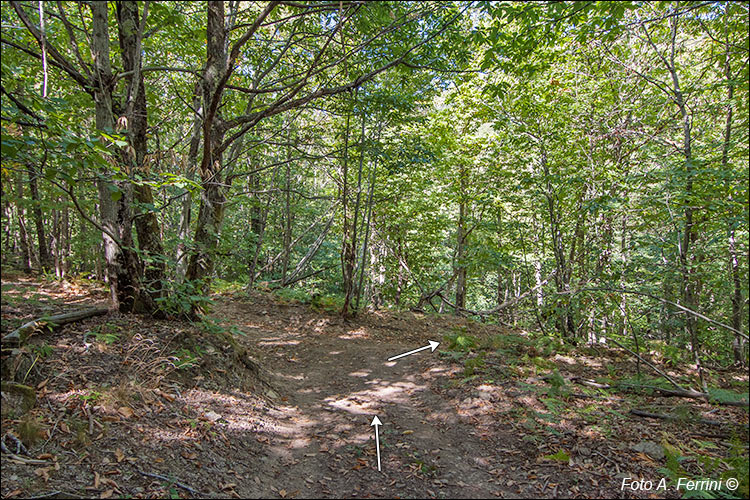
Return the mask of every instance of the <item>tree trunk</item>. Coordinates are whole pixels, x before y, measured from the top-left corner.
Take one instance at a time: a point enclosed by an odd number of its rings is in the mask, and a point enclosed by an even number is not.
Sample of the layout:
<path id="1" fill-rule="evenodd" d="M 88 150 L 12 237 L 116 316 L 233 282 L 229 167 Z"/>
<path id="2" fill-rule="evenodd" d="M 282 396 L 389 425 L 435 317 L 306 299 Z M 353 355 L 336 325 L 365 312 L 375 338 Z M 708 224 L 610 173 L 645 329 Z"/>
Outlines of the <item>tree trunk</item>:
<path id="1" fill-rule="evenodd" d="M 126 105 L 127 133 L 135 155 L 128 156 L 134 171 L 145 177 L 150 174 L 149 167 L 144 163 L 147 152 L 147 104 L 141 57 L 142 28 L 136 1 L 122 1 L 116 3 L 117 8 L 119 39 L 124 71 L 133 73 L 126 79 L 129 83 Z M 162 296 L 163 281 L 165 272 L 164 253 L 161 241 L 159 225 L 154 206 L 154 200 L 151 188 L 148 184 L 136 183 L 133 188 L 133 193 L 138 209 L 134 219 L 143 266 L 143 286 L 147 295 L 144 299 L 150 298 L 148 309 L 157 310 L 156 303 L 152 301 Z"/>
<path id="2" fill-rule="evenodd" d="M 694 263 L 695 259 L 693 245 L 697 237 L 694 221 L 693 204 L 690 200 L 693 194 L 693 187 L 695 172 L 694 159 L 692 155 L 692 141 L 691 137 L 692 121 L 680 84 L 675 61 L 677 27 L 679 16 L 673 15 L 670 21 L 671 25 L 671 39 L 669 60 L 662 58 L 671 77 L 672 83 L 671 93 L 679 111 L 682 121 L 683 142 L 682 153 L 684 157 L 685 179 L 684 228 L 682 241 L 678 248 L 678 253 L 682 277 L 681 297 L 685 307 L 697 312 L 699 303 L 696 291 Z M 700 357 L 700 342 L 698 336 L 696 318 L 692 315 L 687 315 L 685 319 L 685 326 L 691 345 L 693 355 L 704 390 L 706 389 Z"/>
<path id="3" fill-rule="evenodd" d="M 349 206 L 348 173 L 350 121 L 351 112 L 347 112 L 347 114 L 344 137 L 344 149 L 342 169 L 342 187 L 341 191 L 342 211 L 342 240 L 341 261 L 344 295 L 344 303 L 340 314 L 348 318 L 353 285 L 353 269 L 355 256 L 352 239 L 352 224 L 349 218 L 348 210 Z"/>
<path id="4" fill-rule="evenodd" d="M 384 304 L 383 297 L 383 288 L 385 283 L 386 271 L 385 265 L 384 244 L 379 234 L 374 231 L 375 227 L 375 218 L 371 217 L 371 225 L 373 229 L 373 240 L 370 251 L 371 293 L 371 300 L 373 307 L 377 310 Z"/>
<path id="5" fill-rule="evenodd" d="M 373 162 L 368 188 L 367 209 L 366 219 L 364 223 L 365 233 L 362 245 L 362 249 L 359 273 L 359 282 L 356 291 L 355 309 L 359 311 L 360 302 L 363 292 L 363 284 L 366 267 L 366 258 L 368 251 L 368 247 L 370 235 L 373 197 L 377 168 L 378 164 L 377 157 Z M 379 142 L 382 127 L 379 123 L 376 141 Z"/>
<path id="6" fill-rule="evenodd" d="M 462 164 L 459 168 L 459 216 L 457 230 L 457 248 L 455 269 L 456 279 L 455 301 L 456 307 L 455 313 L 459 313 L 460 309 L 465 309 L 467 270 L 465 260 L 466 226 L 467 208 L 466 204 L 467 172 L 465 167 Z"/>
<path id="7" fill-rule="evenodd" d="M 569 270 L 564 249 L 561 215 L 555 201 L 555 194 L 552 187 L 547 159 L 547 152 L 544 145 L 540 142 L 541 164 L 545 185 L 544 195 L 546 199 L 550 221 L 550 230 L 556 267 L 555 279 L 556 291 L 563 294 L 567 293 L 569 286 Z M 571 337 L 573 332 L 569 328 L 569 318 L 568 314 L 569 302 L 567 302 L 564 308 L 557 308 L 555 315 L 556 330 L 566 339 Z M 565 301 L 569 301 L 568 295 L 563 295 Z"/>
<path id="8" fill-rule="evenodd" d="M 37 234 L 39 259 L 42 270 L 47 271 L 51 268 L 51 259 L 47 244 L 47 239 L 42 212 L 40 204 L 40 198 L 38 189 L 37 172 L 32 168 L 28 168 L 29 178 L 29 183 L 32 202 L 32 212 Z"/>
<path id="9" fill-rule="evenodd" d="M 130 183 L 121 181 L 110 182 L 102 178 L 98 183 L 98 195 L 103 232 L 103 240 L 107 274 L 113 306 L 125 313 L 132 312 L 139 312 L 143 310 L 139 297 L 138 280 L 139 276 L 137 259 L 133 252 L 131 204 L 132 192 Z M 106 2 L 94 2 L 90 4 L 92 12 L 92 39 L 91 46 L 96 78 L 95 93 L 95 118 L 97 129 L 113 131 L 115 124 L 113 113 L 113 81 L 109 55 L 108 6 Z"/>
<path id="10" fill-rule="evenodd" d="M 60 238 L 61 232 L 60 211 L 56 209 L 52 211 L 52 236 L 50 242 L 50 250 L 53 260 L 55 275 L 57 278 L 61 278 L 60 253 Z"/>
<path id="11" fill-rule="evenodd" d="M 4 243 L 4 250 L 2 255 L 8 256 L 12 254 L 12 244 L 14 239 L 13 235 L 11 222 L 13 218 L 13 207 L 11 203 L 11 193 L 6 191 L 6 183 L 0 183 L 0 203 L 2 203 L 3 217 L 6 222 L 2 227 Z"/>
<path id="12" fill-rule="evenodd" d="M 178 233 L 178 243 L 176 247 L 176 253 L 175 257 L 176 261 L 176 278 L 178 282 L 183 282 L 186 274 L 189 259 L 188 244 L 190 233 L 190 229 L 192 214 L 192 193 L 186 190 L 182 198 L 180 212 L 180 219 Z M 193 100 L 193 108 L 195 112 L 193 120 L 189 149 L 187 157 L 183 165 L 183 169 L 187 178 L 193 180 L 197 167 L 197 162 L 201 139 L 201 116 L 203 109 L 201 105 L 202 101 L 200 94 L 200 86 L 196 83 Z"/>
<path id="13" fill-rule="evenodd" d="M 223 156 L 219 149 L 225 133 L 218 115 L 222 92 L 219 81 L 226 70 L 226 35 L 224 20 L 224 3 L 220 1 L 210 1 L 207 10 L 207 60 L 202 80 L 204 109 L 203 132 L 203 155 L 199 169 L 203 188 L 201 192 L 199 210 L 194 239 L 196 247 L 190 257 L 186 275 L 188 281 L 198 281 L 205 294 L 209 292 L 209 281 L 213 272 L 215 255 L 219 240 L 226 202 L 222 172 Z M 198 312 L 195 307 L 193 313 Z"/>
<path id="14" fill-rule="evenodd" d="M 208 283 L 214 270 L 214 257 L 218 245 L 224 214 L 226 200 L 220 181 L 212 178 L 218 175 L 218 170 L 211 169 L 202 175 L 204 188 L 201 193 L 199 210 L 194 241 L 196 248 L 189 261 L 186 276 L 187 281 L 201 281 L 204 292 L 208 293 Z"/>
<path id="15" fill-rule="evenodd" d="M 271 198 L 270 194 L 265 204 L 262 208 L 259 203 L 253 207 L 251 214 L 251 229 L 255 236 L 255 247 L 252 258 L 249 262 L 248 270 L 249 274 L 248 290 L 252 289 L 256 277 L 258 262 L 261 252 L 265 235 L 266 222 L 270 208 Z M 254 173 L 247 182 L 251 182 L 251 189 L 255 191 L 259 191 L 261 186 L 260 181 L 260 174 Z M 272 187 L 275 183 L 276 172 L 272 179 Z"/>
<path id="16" fill-rule="evenodd" d="M 65 204 L 62 210 L 62 217 L 61 244 L 61 254 L 60 258 L 61 262 L 61 277 L 65 278 L 68 274 L 69 268 L 69 260 L 71 245 L 70 241 L 71 231 L 69 213 L 69 208 L 67 204 Z M 64 201 L 61 197 L 61 202 Z"/>
<path id="17" fill-rule="evenodd" d="M 407 261 L 404 248 L 403 241 L 400 235 L 397 238 L 397 253 L 396 257 L 398 262 L 397 265 L 397 286 L 394 301 L 398 308 L 401 304 L 401 297 L 406 284 L 406 277 L 403 269 L 404 265 L 399 265 L 402 261 L 405 262 Z"/>
<path id="18" fill-rule="evenodd" d="M 361 200 L 362 174 L 365 154 L 364 151 L 365 137 L 366 115 L 363 110 L 361 121 L 361 125 L 359 155 L 360 153 L 357 177 L 357 186 L 354 210 L 354 216 L 350 227 L 351 236 L 350 243 L 346 257 L 346 262 L 348 281 L 345 285 L 344 311 L 349 311 L 352 298 L 356 293 L 355 286 L 356 272 L 357 242 Z M 357 312 L 356 307 L 352 314 L 356 316 Z"/>
<path id="19" fill-rule="evenodd" d="M 742 284 L 740 274 L 738 255 L 736 250 L 735 225 L 730 219 L 727 223 L 728 250 L 729 258 L 729 267 L 733 291 L 731 300 L 732 308 L 731 325 L 737 332 L 741 331 L 742 321 L 741 313 L 742 307 Z M 722 167 L 725 172 L 730 169 L 728 154 L 731 142 L 733 119 L 733 107 L 734 89 L 733 76 L 731 71 L 729 42 L 727 46 L 725 69 L 725 76 L 727 83 L 727 112 L 722 149 Z M 742 366 L 746 365 L 745 347 L 746 341 L 739 333 L 735 333 L 732 343 L 734 362 Z M 728 198 L 729 205 L 733 204 L 732 186 L 727 184 Z"/>
<path id="20" fill-rule="evenodd" d="M 17 198 L 16 208 L 19 230 L 19 245 L 21 250 L 22 266 L 25 273 L 30 274 L 32 270 L 32 258 L 31 247 L 26 227 L 25 214 L 25 210 L 22 204 L 23 196 L 23 176 L 22 171 L 17 173 L 16 190 L 16 200 Z M 8 224 L 10 227 L 10 220 Z"/>
<path id="21" fill-rule="evenodd" d="M 503 264 L 502 259 L 498 259 L 497 270 L 496 293 L 496 305 L 498 306 L 504 303 L 508 298 L 509 290 L 512 290 L 515 286 L 515 271 L 511 270 L 511 278 L 510 283 L 505 275 L 505 268 Z M 496 214 L 496 221 L 497 227 L 496 231 L 497 237 L 498 252 L 502 252 L 502 230 L 502 215 L 501 210 L 499 207 Z M 501 321 L 504 313 L 503 311 L 498 311 L 498 321 Z M 513 315 L 513 309 L 508 313 Z"/>
<path id="22" fill-rule="evenodd" d="M 291 250 L 292 230 L 291 195 L 291 168 L 292 148 L 291 144 L 287 144 L 287 160 L 285 172 L 284 223 L 283 244 L 282 271 L 282 278 L 281 282 L 282 286 L 286 285 L 288 275 Z M 291 134 L 292 125 L 289 124 L 287 134 L 287 143 L 290 143 L 292 139 Z"/>

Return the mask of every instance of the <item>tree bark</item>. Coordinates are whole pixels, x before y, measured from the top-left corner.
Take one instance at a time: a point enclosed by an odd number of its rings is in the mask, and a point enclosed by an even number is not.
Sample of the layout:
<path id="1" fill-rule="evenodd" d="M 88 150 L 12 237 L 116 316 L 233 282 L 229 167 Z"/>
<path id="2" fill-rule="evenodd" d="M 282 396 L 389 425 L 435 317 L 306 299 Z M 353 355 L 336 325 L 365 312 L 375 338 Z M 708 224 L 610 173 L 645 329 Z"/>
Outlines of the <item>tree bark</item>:
<path id="1" fill-rule="evenodd" d="M 263 207 L 259 205 L 253 210 L 251 217 L 251 228 L 256 237 L 253 255 L 249 262 L 249 275 L 248 290 L 252 289 L 255 280 L 262 275 L 263 269 L 257 272 L 258 262 L 263 246 L 267 221 L 270 210 L 271 196 L 269 195 Z M 256 191 L 260 188 L 260 179 L 259 174 L 254 174 L 251 180 Z M 271 182 L 272 187 L 275 184 L 276 174 L 275 172 Z"/>
<path id="2" fill-rule="evenodd" d="M 291 170 L 292 148 L 291 144 L 292 124 L 289 124 L 287 132 L 287 161 L 285 171 L 285 186 L 284 209 L 283 255 L 282 260 L 282 286 L 286 285 L 288 275 L 291 251 L 292 231 L 291 190 Z"/>
<path id="3" fill-rule="evenodd" d="M 61 278 L 60 253 L 60 238 L 61 232 L 60 215 L 60 211 L 55 208 L 52 212 L 52 233 L 50 243 L 50 251 L 53 259 L 53 263 L 56 277 Z"/>
<path id="4" fill-rule="evenodd" d="M 23 176 L 22 171 L 17 173 L 16 182 L 16 209 L 19 231 L 19 245 L 21 250 L 22 266 L 25 273 L 30 274 L 32 270 L 32 258 L 31 247 L 26 227 L 25 214 L 25 210 L 22 204 L 23 196 Z M 10 221 L 7 222 L 10 226 Z"/>
<path id="5" fill-rule="evenodd" d="M 515 287 L 515 271 L 511 270 L 511 277 L 510 282 L 505 275 L 505 267 L 503 264 L 502 259 L 498 258 L 496 288 L 496 305 L 499 306 L 508 299 L 509 292 Z M 502 230 L 502 216 L 501 209 L 498 207 L 496 215 L 496 224 L 497 244 L 498 252 L 501 252 L 502 248 Z M 498 321 L 502 321 L 503 312 L 498 310 Z M 512 309 L 509 314 L 514 315 Z"/>
<path id="6" fill-rule="evenodd" d="M 119 39 L 124 71 L 131 72 L 126 100 L 127 135 L 135 153 L 128 156 L 134 172 L 139 172 L 141 176 L 147 177 L 150 173 L 145 161 L 147 150 L 147 104 L 141 57 L 141 46 L 143 27 L 139 18 L 137 1 L 119 1 L 117 5 Z M 161 297 L 165 275 L 164 251 L 161 240 L 158 220 L 154 208 L 154 200 L 151 188 L 148 184 L 137 182 L 132 189 L 137 208 L 134 219 L 143 266 L 143 282 L 144 292 L 143 299 L 149 299 L 148 310 L 155 311 L 158 307 L 154 300 Z"/>
<path id="7" fill-rule="evenodd" d="M 189 258 L 188 243 L 190 235 L 190 229 L 192 214 L 192 193 L 186 189 L 181 202 L 179 227 L 178 232 L 178 242 L 175 255 L 176 263 L 176 278 L 178 282 L 183 282 L 186 274 Z M 201 124 L 202 104 L 200 85 L 196 84 L 193 100 L 193 108 L 195 112 L 193 119 L 192 129 L 188 154 L 183 167 L 185 174 L 188 179 L 193 180 L 197 167 L 198 156 L 201 140 Z"/>
<path id="8" fill-rule="evenodd" d="M 39 261 L 43 271 L 48 271 L 51 267 L 51 258 L 47 243 L 47 238 L 40 202 L 41 202 L 38 187 L 38 182 L 37 178 L 38 174 L 34 168 L 28 168 L 29 178 L 29 183 L 32 202 L 32 212 L 37 235 Z"/>
<path id="9" fill-rule="evenodd" d="M 555 280 L 557 293 L 563 293 L 569 290 L 569 263 L 566 258 L 562 230 L 562 223 L 560 211 L 555 202 L 556 196 L 551 183 L 546 148 L 540 141 L 541 164 L 545 187 L 544 195 L 547 202 L 550 225 L 551 238 L 556 267 Z M 570 320 L 568 312 L 570 306 L 568 301 L 564 309 L 559 307 L 555 315 L 555 322 L 558 332 L 566 339 L 571 338 L 574 332 L 570 329 Z"/>
<path id="10" fill-rule="evenodd" d="M 220 147 L 225 133 L 218 115 L 223 88 L 220 84 L 227 71 L 226 39 L 227 35 L 224 23 L 224 3 L 220 1 L 210 1 L 207 6 L 207 60 L 202 79 L 204 109 L 203 132 L 203 154 L 199 170 L 203 188 L 201 192 L 199 209 L 194 240 L 196 247 L 190 258 L 185 279 L 192 281 L 198 281 L 205 294 L 209 291 L 208 283 L 213 272 L 215 254 L 219 240 L 226 202 L 222 172 L 222 154 Z"/>
<path id="11" fill-rule="evenodd" d="M 690 200 L 693 194 L 693 188 L 695 172 L 694 159 L 692 155 L 692 139 L 691 135 L 692 121 L 681 87 L 675 61 L 677 26 L 679 16 L 672 16 L 671 21 L 672 28 L 671 33 L 670 58 L 663 60 L 671 77 L 673 86 L 671 90 L 682 120 L 684 166 L 686 175 L 684 213 L 685 218 L 683 239 L 678 251 L 682 275 L 682 287 L 681 292 L 683 303 L 690 309 L 698 311 L 698 301 L 694 276 L 693 264 L 695 257 L 692 247 L 697 238 L 694 225 L 694 219 L 693 204 Z M 689 315 L 685 319 L 686 331 L 691 343 L 691 348 L 704 390 L 706 390 L 700 358 L 700 341 L 698 337 L 696 317 Z"/>
<path id="12" fill-rule="evenodd" d="M 130 183 L 121 181 L 111 182 L 101 178 L 97 184 L 102 227 L 104 228 L 103 239 L 107 273 L 113 306 L 125 313 L 143 311 L 142 305 L 139 299 L 138 280 L 139 276 L 137 259 L 133 252 L 131 207 L 132 191 Z M 113 111 L 113 81 L 110 61 L 108 19 L 108 6 L 106 2 L 92 2 L 91 6 L 92 14 L 92 58 L 94 62 L 95 84 L 94 94 L 96 126 L 98 130 L 114 130 L 115 122 Z"/>
<path id="13" fill-rule="evenodd" d="M 351 111 L 347 112 L 344 136 L 344 150 L 342 166 L 342 187 L 341 191 L 342 213 L 342 239 L 341 262 L 342 275 L 344 292 L 344 301 L 341 313 L 343 317 L 348 317 L 350 313 L 350 305 L 353 283 L 354 250 L 352 239 L 352 225 L 348 215 L 349 201 L 348 166 L 349 154 L 349 143 Z"/>
<path id="14" fill-rule="evenodd" d="M 736 249 L 735 226 L 730 219 L 727 223 L 727 236 L 730 274 L 733 289 L 731 301 L 732 307 L 731 326 L 739 332 L 741 330 L 742 322 L 741 312 L 742 308 L 742 284 L 740 275 L 738 255 Z M 731 71 L 730 46 L 727 42 L 725 69 L 725 76 L 727 83 L 727 114 L 725 123 L 724 138 L 722 146 L 722 168 L 726 171 L 730 169 L 729 160 L 729 151 L 731 142 L 733 119 L 733 109 L 734 89 L 733 76 Z M 733 355 L 735 363 L 743 366 L 748 362 L 745 353 L 745 339 L 736 332 L 732 342 Z M 732 186 L 727 183 L 729 205 L 733 204 Z"/>
<path id="15" fill-rule="evenodd" d="M 459 215 L 457 227 L 457 241 L 456 260 L 454 272 L 456 276 L 456 285 L 455 298 L 456 306 L 455 313 L 457 314 L 465 307 L 466 291 L 467 270 L 465 262 L 466 227 L 467 207 L 467 174 L 466 168 L 463 164 L 459 166 Z"/>
<path id="16" fill-rule="evenodd" d="M 362 245 L 363 245 L 359 273 L 359 282 L 356 291 L 355 309 L 359 311 L 360 302 L 363 292 L 363 284 L 366 267 L 366 260 L 370 235 L 373 197 L 376 175 L 378 164 L 377 157 L 373 162 L 368 188 L 367 209 L 366 219 L 364 225 L 365 229 L 365 233 Z M 376 142 L 379 142 L 382 128 L 382 122 L 378 126 Z"/>
<path id="17" fill-rule="evenodd" d="M 92 308 L 88 309 L 39 318 L 25 324 L 8 334 L 2 338 L 2 343 L 5 344 L 19 345 L 24 343 L 38 328 L 44 325 L 49 325 L 55 327 L 60 326 L 94 316 L 103 315 L 109 311 L 105 308 Z"/>

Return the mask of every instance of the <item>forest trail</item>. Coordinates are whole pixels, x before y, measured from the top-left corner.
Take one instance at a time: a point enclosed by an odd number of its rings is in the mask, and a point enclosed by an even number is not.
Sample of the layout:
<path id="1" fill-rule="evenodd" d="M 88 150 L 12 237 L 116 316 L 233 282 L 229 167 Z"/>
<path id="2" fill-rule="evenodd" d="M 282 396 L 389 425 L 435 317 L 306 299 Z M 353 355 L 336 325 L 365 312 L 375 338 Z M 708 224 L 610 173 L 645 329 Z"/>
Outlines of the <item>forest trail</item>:
<path id="1" fill-rule="evenodd" d="M 3 370 L 18 373 L 36 392 L 36 406 L 26 415 L 19 413 L 3 393 L 2 436 L 11 453 L 2 453 L 2 496 L 94 497 L 325 498 L 567 498 L 648 497 L 643 491 L 621 491 L 622 477 L 659 479 L 663 462 L 634 449 L 635 445 L 690 439 L 727 441 L 748 418 L 744 409 L 695 403 L 695 415 L 723 421 L 721 432 L 693 421 L 643 421 L 626 415 L 635 406 L 664 412 L 664 398 L 627 398 L 616 393 L 605 395 L 570 387 L 567 398 L 541 377 L 557 369 L 562 376 L 603 376 L 608 372 L 633 373 L 633 363 L 616 350 L 579 351 L 547 352 L 515 331 L 462 318 L 393 311 L 365 313 L 350 321 L 307 305 L 286 302 L 270 294 L 253 292 L 250 297 L 240 294 L 215 295 L 212 318 L 226 329 L 244 333 L 232 337 L 261 368 L 259 377 L 238 359 L 239 351 L 211 326 L 112 313 L 36 333 L 12 364 L 3 360 Z M 38 282 L 23 277 L 13 282 L 3 279 L 3 333 L 37 316 L 103 303 L 107 293 L 97 287 Z M 469 332 L 479 341 L 475 352 L 461 351 L 444 338 L 458 331 Z M 429 340 L 442 342 L 435 352 L 425 350 L 390 363 L 387 358 L 427 345 Z M 372 417 L 379 417 L 382 472 L 378 472 Z M 477 359 L 486 362 L 474 377 L 466 372 Z M 14 435 L 27 443 L 27 451 L 18 451 Z M 727 387 L 735 374 L 727 372 Z M 671 486 L 665 496 L 677 496 Z"/>
<path id="2" fill-rule="evenodd" d="M 351 321 L 298 304 L 280 304 L 265 295 L 256 294 L 251 301 L 220 299 L 214 317 L 241 329 L 248 336 L 239 338 L 270 376 L 279 393 L 275 403 L 261 418 L 274 422 L 258 440 L 266 444 L 256 460 L 256 481 L 236 486 L 242 496 L 358 497 L 395 498 L 450 498 L 604 496 L 621 493 L 614 467 L 611 475 L 543 460 L 540 456 L 556 451 L 556 444 L 508 417 L 515 407 L 538 408 L 536 397 L 514 391 L 515 382 L 463 386 L 464 368 L 440 354 L 449 347 L 443 343 L 433 354 L 427 350 L 389 363 L 387 358 L 428 344 L 428 340 L 443 341 L 443 335 L 468 324 L 478 334 L 488 336 L 503 330 L 460 318 L 431 316 L 407 311 L 363 314 Z M 384 424 L 380 427 L 382 472 L 378 472 L 372 418 L 377 415 Z M 576 441 L 574 433 L 565 432 L 568 449 L 590 454 L 588 439 Z"/>
<path id="3" fill-rule="evenodd" d="M 272 432 L 261 481 L 274 485 L 275 491 L 265 488 L 247 494 L 274 497 L 282 487 L 288 494 L 297 492 L 304 497 L 423 497 L 480 498 L 505 494 L 488 471 L 486 441 L 482 441 L 474 428 L 461 420 L 449 399 L 439 393 L 435 384 L 451 372 L 451 366 L 437 361 L 437 353 L 426 351 L 391 362 L 386 358 L 427 344 L 427 336 L 419 345 L 382 339 L 382 333 L 372 326 L 330 317 L 305 318 L 304 306 L 281 306 L 288 314 L 276 314 L 279 307 L 271 303 L 252 304 L 225 301 L 219 313 L 236 323 L 244 316 L 247 345 L 262 357 L 261 365 L 272 373 L 274 386 L 281 390 L 277 432 Z M 372 418 L 377 415 L 383 424 L 380 428 L 382 473 L 378 473 Z M 252 319 L 279 318 L 293 323 L 280 331 L 258 327 Z"/>

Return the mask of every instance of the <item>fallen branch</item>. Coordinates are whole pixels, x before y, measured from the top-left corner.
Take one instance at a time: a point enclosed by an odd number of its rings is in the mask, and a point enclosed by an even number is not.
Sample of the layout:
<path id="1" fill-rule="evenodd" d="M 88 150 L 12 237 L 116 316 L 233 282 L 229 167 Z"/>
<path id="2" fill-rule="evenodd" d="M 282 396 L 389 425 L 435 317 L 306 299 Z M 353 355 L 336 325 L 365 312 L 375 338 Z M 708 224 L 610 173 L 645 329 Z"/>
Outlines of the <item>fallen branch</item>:
<path id="1" fill-rule="evenodd" d="M 630 413 L 634 415 L 647 418 L 651 418 L 667 420 L 679 420 L 679 418 L 672 415 L 658 414 L 636 409 L 631 409 Z M 726 423 L 715 420 L 700 418 L 695 421 L 707 425 L 714 425 L 716 426 L 723 425 Z"/>
<path id="2" fill-rule="evenodd" d="M 141 469 L 136 469 L 138 473 L 144 476 L 158 479 L 166 481 L 187 491 L 191 493 L 197 497 L 202 497 L 202 494 L 196 490 L 182 483 L 168 477 L 157 474 L 150 473 L 139 470 Z"/>
<path id="3" fill-rule="evenodd" d="M 680 304 L 646 292 L 618 288 L 602 287 L 588 287 L 571 291 L 559 292 L 557 294 L 568 294 L 575 295 L 581 292 L 594 291 L 606 291 L 615 293 L 630 294 L 648 297 L 653 299 L 680 309 L 686 313 L 691 314 L 708 322 L 714 324 L 739 335 L 747 340 L 750 340 L 747 334 L 721 322 L 712 319 L 696 311 L 690 309 Z"/>
<path id="4" fill-rule="evenodd" d="M 628 352 L 633 355 L 660 375 L 671 384 L 679 391 L 689 392 L 684 389 L 675 381 L 665 373 L 657 368 L 651 363 L 646 360 L 638 354 L 631 350 L 626 347 L 617 341 L 609 337 L 605 337 L 607 341 L 610 341 Z M 700 394 L 697 392 L 692 390 L 696 394 Z M 704 395 L 701 397 L 705 397 L 708 395 Z"/>
<path id="5" fill-rule="evenodd" d="M 569 381 L 583 385 L 600 389 L 621 389 L 625 390 L 632 389 L 648 389 L 653 391 L 664 397 L 677 397 L 695 399 L 703 399 L 710 398 L 710 394 L 693 390 L 677 389 L 668 389 L 656 386 L 644 385 L 619 384 L 614 386 L 607 384 L 602 384 L 579 377 L 571 377 Z M 748 407 L 749 403 L 743 400 L 737 401 L 721 401 L 713 399 L 709 401 L 710 403 L 725 406 Z"/>
<path id="6" fill-rule="evenodd" d="M 319 274 L 323 272 L 328 271 L 336 266 L 329 266 L 324 268 L 323 268 L 316 271 L 312 271 L 308 273 L 303 276 L 298 277 L 294 277 L 294 279 L 287 280 L 285 283 L 281 284 L 278 288 L 289 286 L 300 281 L 302 281 Z M 271 280 L 269 284 L 282 281 L 280 280 Z"/>
<path id="7" fill-rule="evenodd" d="M 56 327 L 82 320 L 87 318 L 106 314 L 109 310 L 105 308 L 93 308 L 89 309 L 51 316 L 44 316 L 29 322 L 16 329 L 2 338 L 2 344 L 8 344 L 19 345 L 23 343 L 34 333 L 40 328 L 44 326 L 49 326 Z"/>
<path id="8" fill-rule="evenodd" d="M 654 386 L 643 385 L 639 386 L 631 386 L 634 387 L 638 387 L 652 390 L 666 397 L 676 397 L 697 399 L 706 398 L 710 398 L 710 394 L 702 392 L 690 390 L 679 390 L 667 389 Z M 748 401 L 724 401 L 712 400 L 711 403 L 727 406 L 747 407 L 749 405 Z M 626 385 L 621 385 L 621 387 L 629 387 Z"/>
<path id="9" fill-rule="evenodd" d="M 72 498 L 79 499 L 84 497 L 65 491 L 60 490 L 51 491 L 51 492 L 29 497 L 25 497 L 29 500 L 42 499 L 55 497 L 59 495 L 63 496 L 65 498 Z"/>
<path id="10" fill-rule="evenodd" d="M 610 389 L 613 387 L 608 384 L 603 384 L 599 383 L 579 377 L 571 377 L 569 380 L 572 382 L 576 382 L 583 385 L 599 389 Z"/>
<path id="11" fill-rule="evenodd" d="M 16 454 L 11 452 L 7 447 L 4 442 L 5 441 L 0 440 L 0 449 L 2 453 L 6 455 L 8 459 L 24 464 L 31 465 L 46 465 L 51 463 L 43 460 L 29 459 Z"/>
<path id="12" fill-rule="evenodd" d="M 463 308 L 452 303 L 442 295 L 440 290 L 435 295 L 441 298 L 442 301 L 455 310 L 477 316 L 488 316 L 499 312 L 521 301 L 548 283 L 551 278 L 556 274 L 556 270 L 553 270 L 544 280 L 534 287 L 529 289 L 520 295 L 506 301 L 492 309 L 481 311 L 476 311 Z"/>

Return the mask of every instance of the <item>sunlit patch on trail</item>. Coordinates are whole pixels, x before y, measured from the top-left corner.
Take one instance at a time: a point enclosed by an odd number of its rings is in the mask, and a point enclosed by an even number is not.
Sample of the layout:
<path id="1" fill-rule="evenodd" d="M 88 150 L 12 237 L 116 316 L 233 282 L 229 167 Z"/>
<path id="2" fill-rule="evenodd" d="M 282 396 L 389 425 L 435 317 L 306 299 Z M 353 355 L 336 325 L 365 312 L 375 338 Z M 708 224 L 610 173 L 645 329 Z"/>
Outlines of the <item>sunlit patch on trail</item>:
<path id="1" fill-rule="evenodd" d="M 378 408 L 384 403 L 396 403 L 403 404 L 408 402 L 410 394 L 418 390 L 423 390 L 427 387 L 423 385 L 417 385 L 408 381 L 404 381 L 393 383 L 379 379 L 364 382 L 371 387 L 370 388 L 350 394 L 344 397 L 338 397 L 332 396 L 325 399 L 325 402 L 331 407 L 351 413 L 356 414 L 371 414 L 373 410 Z"/>
<path id="2" fill-rule="evenodd" d="M 370 333 L 368 329 L 363 326 L 358 329 L 349 331 L 337 337 L 345 340 L 358 339 L 366 339 L 370 337 Z"/>
<path id="3" fill-rule="evenodd" d="M 306 376 L 302 375 L 294 375 L 286 373 L 273 371 L 274 372 L 270 372 L 273 376 L 282 378 L 290 380 L 304 380 Z"/>
<path id="4" fill-rule="evenodd" d="M 257 344 L 264 346 L 273 346 L 294 345 L 298 345 L 302 341 L 296 340 L 284 340 L 286 341 L 271 339 L 261 339 Z"/>

